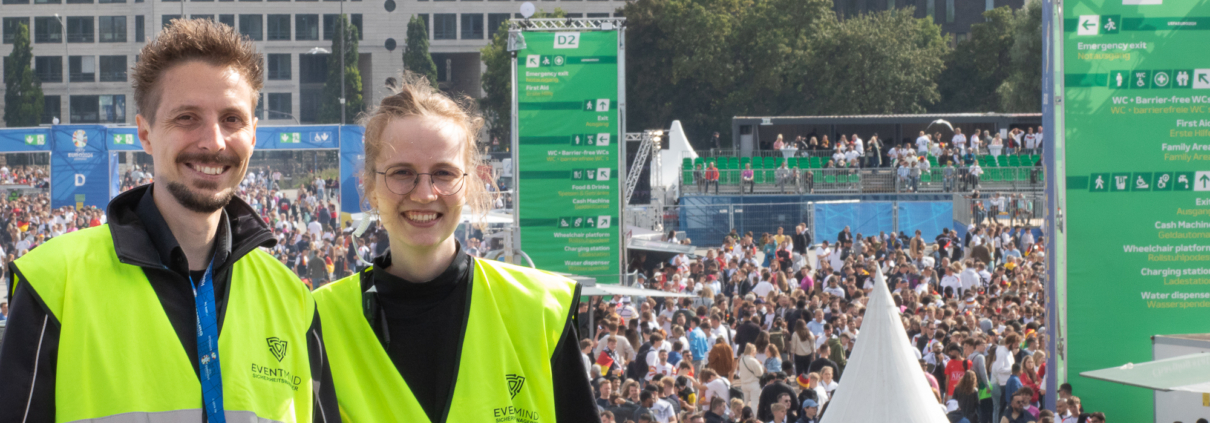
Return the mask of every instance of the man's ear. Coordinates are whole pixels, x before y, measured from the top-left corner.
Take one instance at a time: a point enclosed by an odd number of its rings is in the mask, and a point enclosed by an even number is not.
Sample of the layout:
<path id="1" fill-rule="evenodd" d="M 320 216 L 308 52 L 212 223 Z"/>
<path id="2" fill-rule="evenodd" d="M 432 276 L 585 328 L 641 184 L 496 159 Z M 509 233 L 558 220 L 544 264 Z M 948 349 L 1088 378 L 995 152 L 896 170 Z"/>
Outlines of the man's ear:
<path id="1" fill-rule="evenodd" d="M 154 156 L 153 149 L 150 138 L 150 133 L 153 123 L 146 118 L 141 113 L 136 115 L 137 134 L 141 145 L 146 153 Z"/>

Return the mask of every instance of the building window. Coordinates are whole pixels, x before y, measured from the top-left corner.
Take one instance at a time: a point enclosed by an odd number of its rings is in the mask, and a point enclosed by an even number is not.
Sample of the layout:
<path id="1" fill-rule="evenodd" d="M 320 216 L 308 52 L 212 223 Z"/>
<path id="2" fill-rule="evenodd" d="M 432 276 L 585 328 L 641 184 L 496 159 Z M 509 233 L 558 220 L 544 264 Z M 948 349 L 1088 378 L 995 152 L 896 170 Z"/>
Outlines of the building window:
<path id="1" fill-rule="evenodd" d="M 70 82 L 95 82 L 95 56 L 69 56 L 69 78 Z"/>
<path id="2" fill-rule="evenodd" d="M 226 25 L 232 28 L 236 27 L 235 14 L 219 14 L 219 23 Z"/>
<path id="3" fill-rule="evenodd" d="M 490 39 L 494 38 L 495 34 L 502 29 L 502 25 L 508 21 L 511 16 L 507 13 L 492 13 L 488 15 L 488 25 L 487 29 L 488 33 L 488 38 Z"/>
<path id="4" fill-rule="evenodd" d="M 76 17 L 67 17 L 66 21 L 67 27 L 68 42 L 73 43 L 90 43 L 95 42 L 95 35 L 94 20 L 92 16 L 78 16 Z"/>
<path id="5" fill-rule="evenodd" d="M 292 79 L 291 72 L 291 54 L 267 54 L 267 66 L 268 72 L 267 79 L 272 80 L 288 80 Z"/>
<path id="6" fill-rule="evenodd" d="M 946 0 L 946 23 L 953 23 L 955 19 L 955 0 Z"/>
<path id="7" fill-rule="evenodd" d="M 29 4 L 29 0 L 3 0 L 2 4 Z"/>
<path id="8" fill-rule="evenodd" d="M 259 14 L 241 14 L 239 17 L 239 30 L 240 34 L 247 36 L 254 41 L 263 41 L 263 16 Z"/>
<path id="9" fill-rule="evenodd" d="M 113 3 L 126 3 L 126 0 L 98 0 L 98 3 L 102 4 Z"/>
<path id="10" fill-rule="evenodd" d="M 609 18 L 611 14 L 607 13 L 587 13 L 587 18 Z"/>
<path id="11" fill-rule="evenodd" d="M 215 16 L 212 14 L 191 14 L 190 17 L 191 20 L 208 20 L 213 22 L 215 20 Z"/>
<path id="12" fill-rule="evenodd" d="M 433 15 L 434 24 L 433 27 L 433 38 L 436 40 L 452 40 L 457 38 L 457 14 L 438 13 Z"/>
<path id="13" fill-rule="evenodd" d="M 299 59 L 300 75 L 299 80 L 300 84 L 319 83 L 325 83 L 327 76 L 327 60 L 330 54 L 300 54 Z"/>
<path id="14" fill-rule="evenodd" d="M 66 3 L 71 4 L 92 4 L 94 0 L 67 0 Z"/>
<path id="15" fill-rule="evenodd" d="M 34 69 L 36 77 L 43 83 L 59 83 L 63 81 L 62 72 L 62 56 L 35 56 L 34 63 Z"/>
<path id="16" fill-rule="evenodd" d="M 70 107 L 71 123 L 125 123 L 125 95 L 72 95 L 70 99 Z"/>
<path id="17" fill-rule="evenodd" d="M 34 0 L 34 4 L 60 4 L 62 0 Z M 22 4 L 28 3 L 26 2 L 22 2 Z"/>
<path id="18" fill-rule="evenodd" d="M 127 37 L 126 16 L 98 16 L 100 42 L 127 42 Z"/>
<path id="19" fill-rule="evenodd" d="M 264 114 L 264 93 L 258 93 L 258 99 L 255 110 L 255 117 L 259 119 L 265 119 Z"/>
<path id="20" fill-rule="evenodd" d="M 583 13 L 568 13 L 567 12 L 566 17 L 570 19 L 578 19 L 583 18 Z"/>
<path id="21" fill-rule="evenodd" d="M 432 33 L 432 26 L 430 22 L 430 18 L 429 14 L 416 14 L 422 21 L 424 25 L 426 31 L 430 34 Z"/>
<path id="22" fill-rule="evenodd" d="M 461 14 L 461 39 L 484 39 L 483 22 L 483 14 L 475 13 Z"/>
<path id="23" fill-rule="evenodd" d="M 113 56 L 100 56 L 100 82 L 123 82 L 127 81 L 127 59 L 125 55 L 117 55 Z"/>
<path id="24" fill-rule="evenodd" d="M 926 0 L 926 14 L 929 18 L 933 18 L 935 15 L 935 6 L 936 0 Z"/>
<path id="25" fill-rule="evenodd" d="M 44 95 L 44 105 L 40 124 L 52 124 L 54 118 L 59 117 L 61 111 L 60 96 L 56 95 Z"/>
<path id="26" fill-rule="evenodd" d="M 319 40 L 319 15 L 315 14 L 297 14 L 295 17 L 295 41 L 310 40 Z"/>
<path id="27" fill-rule="evenodd" d="M 267 28 L 268 32 L 267 37 L 268 40 L 280 40 L 287 41 L 291 40 L 291 16 L 288 14 L 271 14 L 267 16 Z"/>
<path id="28" fill-rule="evenodd" d="M 20 24 L 25 24 L 28 31 L 30 21 L 28 17 L 15 17 L 13 18 L 3 18 L 3 44 L 9 44 L 13 43 L 13 38 Z"/>
<path id="29" fill-rule="evenodd" d="M 145 15 L 135 15 L 135 36 L 136 42 L 145 42 Z"/>
<path id="30" fill-rule="evenodd" d="M 364 38 L 363 15 L 361 14 L 350 14 L 350 24 L 357 29 L 358 36 L 358 40 L 363 40 Z"/>
<path id="31" fill-rule="evenodd" d="M 323 14 L 323 40 L 332 40 L 334 36 L 336 30 L 337 20 L 338 14 Z"/>
<path id="32" fill-rule="evenodd" d="M 162 15 L 162 28 L 165 29 L 170 26 L 172 20 L 179 19 L 181 18 L 181 15 Z"/>
<path id="33" fill-rule="evenodd" d="M 291 93 L 268 93 L 268 112 L 267 119 L 293 119 L 291 97 Z"/>

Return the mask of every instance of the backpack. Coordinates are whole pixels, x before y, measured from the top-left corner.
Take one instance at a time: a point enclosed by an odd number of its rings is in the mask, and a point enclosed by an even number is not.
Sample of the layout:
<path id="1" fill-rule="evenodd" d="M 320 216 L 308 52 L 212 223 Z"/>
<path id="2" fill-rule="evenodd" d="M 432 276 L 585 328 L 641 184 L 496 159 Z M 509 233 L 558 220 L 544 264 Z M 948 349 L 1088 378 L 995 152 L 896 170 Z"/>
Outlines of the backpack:
<path id="1" fill-rule="evenodd" d="M 627 369 L 627 377 L 637 380 L 644 379 L 649 369 L 647 361 L 647 355 L 652 351 L 652 345 L 648 342 L 642 345 L 636 354 L 636 358 L 629 365 Z"/>

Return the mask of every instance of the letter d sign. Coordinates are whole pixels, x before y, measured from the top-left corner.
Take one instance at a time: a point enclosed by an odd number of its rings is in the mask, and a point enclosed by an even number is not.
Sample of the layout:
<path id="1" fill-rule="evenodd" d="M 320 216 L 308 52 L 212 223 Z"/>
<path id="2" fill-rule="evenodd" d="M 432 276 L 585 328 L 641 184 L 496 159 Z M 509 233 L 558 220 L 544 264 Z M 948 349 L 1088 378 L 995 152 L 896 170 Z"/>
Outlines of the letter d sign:
<path id="1" fill-rule="evenodd" d="M 75 174 L 75 179 L 74 177 L 75 185 L 76 187 L 84 186 L 86 182 L 86 178 L 85 175 L 81 174 Z"/>
<path id="2" fill-rule="evenodd" d="M 563 32 L 555 34 L 555 41 L 553 49 L 574 49 L 578 48 L 580 33 L 576 32 Z"/>

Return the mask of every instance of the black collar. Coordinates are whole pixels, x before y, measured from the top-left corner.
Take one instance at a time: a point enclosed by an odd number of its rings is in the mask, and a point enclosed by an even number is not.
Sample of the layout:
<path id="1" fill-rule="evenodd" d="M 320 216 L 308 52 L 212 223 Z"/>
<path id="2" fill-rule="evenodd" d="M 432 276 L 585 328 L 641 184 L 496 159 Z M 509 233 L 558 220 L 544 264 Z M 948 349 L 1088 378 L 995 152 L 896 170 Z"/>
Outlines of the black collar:
<path id="1" fill-rule="evenodd" d="M 148 267 L 163 267 L 187 276 L 188 265 L 180 246 L 154 203 L 152 185 L 148 184 L 130 190 L 114 198 L 107 208 L 109 226 L 119 260 L 126 264 Z M 266 223 L 243 201 L 236 197 L 223 210 L 223 217 L 217 230 L 214 257 L 215 268 L 228 265 L 257 247 L 271 248 L 277 243 Z"/>
<path id="2" fill-rule="evenodd" d="M 414 297 L 424 297 L 444 291 L 448 292 L 458 283 L 468 279 L 469 273 L 473 267 L 471 257 L 462 250 L 460 243 L 456 243 L 456 251 L 455 256 L 448 267 L 432 280 L 417 283 L 400 278 L 391 274 L 385 270 L 391 266 L 391 254 L 389 250 L 373 260 L 373 279 L 380 295 L 403 298 Z"/>

